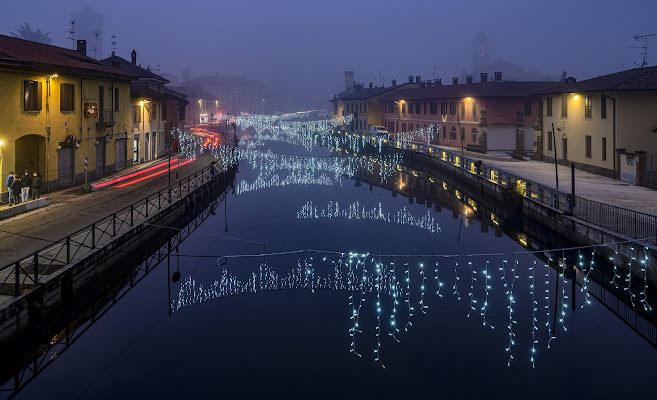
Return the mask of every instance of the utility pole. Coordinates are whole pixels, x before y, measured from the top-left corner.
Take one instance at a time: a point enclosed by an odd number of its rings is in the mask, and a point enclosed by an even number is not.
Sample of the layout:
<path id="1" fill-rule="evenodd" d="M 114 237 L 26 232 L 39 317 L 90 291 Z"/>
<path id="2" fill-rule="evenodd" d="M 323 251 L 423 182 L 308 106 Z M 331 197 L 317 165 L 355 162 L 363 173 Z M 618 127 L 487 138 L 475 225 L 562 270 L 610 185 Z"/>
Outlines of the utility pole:
<path id="1" fill-rule="evenodd" d="M 554 156 L 555 170 L 556 187 L 557 191 L 559 189 L 558 170 L 557 154 L 556 141 L 556 131 L 554 127 L 554 123 L 552 123 L 553 143 Z"/>

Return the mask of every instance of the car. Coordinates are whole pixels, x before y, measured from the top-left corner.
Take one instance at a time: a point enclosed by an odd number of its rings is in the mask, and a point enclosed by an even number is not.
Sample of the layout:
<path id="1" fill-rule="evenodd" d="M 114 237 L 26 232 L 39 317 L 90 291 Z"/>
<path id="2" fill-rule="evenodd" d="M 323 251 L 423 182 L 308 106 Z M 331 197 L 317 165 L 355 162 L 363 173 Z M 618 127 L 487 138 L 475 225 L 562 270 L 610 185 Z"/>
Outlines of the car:
<path id="1" fill-rule="evenodd" d="M 381 126 L 374 125 L 370 126 L 369 134 L 372 135 L 388 135 L 389 133 L 386 128 L 382 126 Z"/>

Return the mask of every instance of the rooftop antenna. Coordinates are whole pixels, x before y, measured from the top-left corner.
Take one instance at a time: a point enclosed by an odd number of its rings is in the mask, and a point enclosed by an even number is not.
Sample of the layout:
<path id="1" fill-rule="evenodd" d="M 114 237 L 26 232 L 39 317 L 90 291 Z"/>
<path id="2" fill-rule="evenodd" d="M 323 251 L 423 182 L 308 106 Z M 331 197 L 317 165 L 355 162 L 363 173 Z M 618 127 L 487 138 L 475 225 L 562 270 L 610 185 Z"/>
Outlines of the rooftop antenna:
<path id="1" fill-rule="evenodd" d="M 98 42 L 101 32 L 102 31 L 97 30 L 93 30 L 94 42 L 94 58 L 98 59 L 97 51 L 98 47 Z"/>
<path id="2" fill-rule="evenodd" d="M 76 48 L 75 33 L 75 20 L 71 20 L 70 22 L 70 26 L 69 30 L 65 31 L 71 36 L 67 37 L 72 41 L 72 49 L 76 50 L 74 49 Z"/>
<path id="3" fill-rule="evenodd" d="M 634 62 L 634 64 L 641 67 L 645 67 L 649 65 L 648 64 L 647 57 L 649 53 L 648 50 L 648 39 L 653 36 L 657 36 L 657 34 L 649 34 L 643 35 L 635 34 L 633 38 L 637 41 L 643 40 L 643 45 L 636 47 L 630 47 L 633 48 L 638 48 L 644 50 L 639 54 L 643 55 L 643 59 L 641 63 L 641 64 Z"/>
<path id="4" fill-rule="evenodd" d="M 117 36 L 115 35 L 111 35 L 111 44 L 113 53 L 116 53 L 117 47 Z"/>
<path id="5" fill-rule="evenodd" d="M 380 70 L 379 76 L 380 82 L 380 86 L 383 87 L 384 87 L 385 79 L 384 81 L 384 76 L 382 72 L 382 70 Z"/>
<path id="6" fill-rule="evenodd" d="M 434 82 L 436 78 L 436 76 L 437 66 L 434 65 L 432 74 L 433 76 Z"/>

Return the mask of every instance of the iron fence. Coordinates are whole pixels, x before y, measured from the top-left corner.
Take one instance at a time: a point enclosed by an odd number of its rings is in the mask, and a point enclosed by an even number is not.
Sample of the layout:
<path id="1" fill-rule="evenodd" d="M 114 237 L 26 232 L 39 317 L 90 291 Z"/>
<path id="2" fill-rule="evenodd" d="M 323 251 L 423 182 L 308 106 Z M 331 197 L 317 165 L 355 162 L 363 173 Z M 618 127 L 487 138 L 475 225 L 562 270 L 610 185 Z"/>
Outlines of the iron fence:
<path id="1" fill-rule="evenodd" d="M 577 197 L 573 211 L 574 216 L 587 222 L 600 226 L 604 228 L 630 237 L 636 239 L 645 239 L 652 244 L 657 244 L 657 216 L 643 213 L 636 211 Z"/>
<path id="2" fill-rule="evenodd" d="M 209 180 L 215 178 L 221 180 L 229 179 L 225 173 L 210 172 L 210 167 L 206 167 L 185 178 L 134 203 L 79 230 L 36 251 L 30 256 L 0 268 L 0 295 L 12 295 L 17 297 L 31 290 L 40 283 L 43 277 L 53 273 L 74 261 L 84 258 L 98 247 L 102 247 L 117 237 L 128 231 L 137 224 L 145 222 L 149 217 L 158 212 L 175 200 L 183 198 Z"/>

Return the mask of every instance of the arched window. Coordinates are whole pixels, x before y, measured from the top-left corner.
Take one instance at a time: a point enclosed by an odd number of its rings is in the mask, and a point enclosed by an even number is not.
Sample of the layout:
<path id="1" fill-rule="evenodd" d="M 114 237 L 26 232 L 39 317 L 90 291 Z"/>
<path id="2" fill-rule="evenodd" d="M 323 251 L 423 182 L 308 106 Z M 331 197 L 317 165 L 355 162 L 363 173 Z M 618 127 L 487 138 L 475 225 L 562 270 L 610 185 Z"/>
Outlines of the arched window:
<path id="1" fill-rule="evenodd" d="M 477 130 L 476 128 L 472 128 L 472 132 L 471 130 L 472 136 L 472 142 L 475 143 L 477 142 Z"/>

